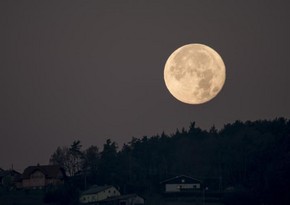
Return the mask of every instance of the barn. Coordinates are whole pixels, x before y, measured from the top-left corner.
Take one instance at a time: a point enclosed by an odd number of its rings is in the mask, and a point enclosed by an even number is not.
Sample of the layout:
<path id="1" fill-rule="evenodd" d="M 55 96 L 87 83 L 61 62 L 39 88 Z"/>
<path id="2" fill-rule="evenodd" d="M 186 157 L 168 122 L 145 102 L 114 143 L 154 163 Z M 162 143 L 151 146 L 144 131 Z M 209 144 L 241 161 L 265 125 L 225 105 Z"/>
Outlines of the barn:
<path id="1" fill-rule="evenodd" d="M 165 193 L 173 193 L 188 192 L 192 192 L 196 191 L 201 190 L 202 183 L 201 180 L 196 179 L 192 177 L 184 175 L 180 175 L 172 178 L 167 179 L 161 182 L 160 183 L 162 187 L 162 191 Z"/>

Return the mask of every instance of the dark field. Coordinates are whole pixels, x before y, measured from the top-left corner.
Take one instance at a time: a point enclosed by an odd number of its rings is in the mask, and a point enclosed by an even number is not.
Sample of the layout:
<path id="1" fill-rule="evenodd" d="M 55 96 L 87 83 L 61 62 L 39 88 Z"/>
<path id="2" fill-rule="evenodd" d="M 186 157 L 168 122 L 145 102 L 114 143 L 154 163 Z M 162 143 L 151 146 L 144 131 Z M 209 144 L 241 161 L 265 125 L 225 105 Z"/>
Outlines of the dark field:
<path id="1" fill-rule="evenodd" d="M 40 190 L 32 190 L 28 192 L 22 191 L 18 191 L 4 192 L 0 193 L 0 205 L 48 205 L 50 204 L 43 203 L 43 192 Z M 218 202 L 208 201 L 208 199 L 204 202 L 202 197 L 163 197 L 159 195 L 151 195 L 149 196 L 145 196 L 146 202 L 145 200 L 145 205 L 222 205 L 224 204 Z M 51 204 L 49 205 L 53 205 L 55 204 Z"/>
<path id="2" fill-rule="evenodd" d="M 201 199 L 167 199 L 147 199 L 146 204 L 147 205 L 223 205 L 222 203 L 216 202 L 203 202 L 203 200 Z"/>
<path id="3" fill-rule="evenodd" d="M 0 193 L 0 205 L 44 205 L 43 201 L 42 203 L 43 196 L 43 192 L 41 191 L 35 190 L 37 191 L 32 190 L 28 192 L 23 191 L 19 191 L 3 192 Z"/>
<path id="4" fill-rule="evenodd" d="M 224 205 L 224 204 L 220 202 L 219 198 L 215 197 L 207 197 L 203 198 L 202 196 L 197 196 L 193 197 L 189 196 L 178 196 L 180 197 L 174 196 L 166 196 L 155 194 L 157 195 L 150 195 L 146 196 L 145 194 L 144 198 L 146 199 L 145 204 L 148 205 Z"/>

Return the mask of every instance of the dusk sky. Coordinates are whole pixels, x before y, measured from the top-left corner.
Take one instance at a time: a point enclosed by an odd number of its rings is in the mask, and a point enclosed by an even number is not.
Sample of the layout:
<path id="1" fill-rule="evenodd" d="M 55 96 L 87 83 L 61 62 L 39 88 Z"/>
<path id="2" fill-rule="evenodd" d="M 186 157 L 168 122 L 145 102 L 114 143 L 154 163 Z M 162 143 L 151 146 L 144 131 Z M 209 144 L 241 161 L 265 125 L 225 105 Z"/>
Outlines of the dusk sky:
<path id="1" fill-rule="evenodd" d="M 101 149 L 104 142 L 109 138 L 121 147 L 133 137 L 151 136 L 163 132 L 167 134 L 175 132 L 176 128 L 188 127 L 191 122 L 195 121 L 197 126 L 205 130 L 214 125 L 220 129 L 224 124 L 240 120 L 274 119 L 276 117 L 290 117 L 290 11 L 290 1 L 268 0 L 263 1 L 187 0 L 141 1 L 137 0 L 93 1 L 84 0 L 76 1 L 28 1 L 0 0 L 0 138 L 0 168 L 9 169 L 13 163 L 15 170 L 22 171 L 28 165 L 47 164 L 50 156 L 58 146 L 68 146 L 75 140 L 79 139 L 85 148 L 91 145 L 96 145 Z M 179 47 L 190 43 L 202 43 L 214 48 L 222 57 L 226 66 L 226 80 L 223 88 L 216 98 L 207 103 L 199 105 L 190 105 L 179 102 L 168 91 L 163 80 L 163 72 L 165 63 L 170 54 Z"/>

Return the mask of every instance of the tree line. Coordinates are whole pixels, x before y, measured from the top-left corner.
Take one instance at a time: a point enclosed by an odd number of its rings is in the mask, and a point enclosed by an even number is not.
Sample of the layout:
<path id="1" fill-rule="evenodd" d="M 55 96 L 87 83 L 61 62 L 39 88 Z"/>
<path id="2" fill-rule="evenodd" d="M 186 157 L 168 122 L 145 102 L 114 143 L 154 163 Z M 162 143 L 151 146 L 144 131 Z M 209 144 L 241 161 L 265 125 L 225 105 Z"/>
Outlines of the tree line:
<path id="1" fill-rule="evenodd" d="M 50 163 L 62 166 L 70 177 L 74 179 L 81 190 L 94 184 L 102 185 L 110 184 L 120 188 L 123 193 L 138 192 L 158 192 L 162 180 L 181 174 L 191 176 L 202 180 L 209 190 L 225 191 L 232 188 L 248 193 L 261 203 L 270 204 L 289 204 L 290 164 L 290 120 L 283 118 L 277 118 L 273 120 L 238 121 L 224 125 L 223 129 L 217 130 L 214 126 L 208 130 L 199 129 L 193 121 L 187 129 L 183 128 L 169 135 L 164 133 L 153 136 L 145 136 L 141 138 L 133 138 L 119 149 L 117 144 L 108 139 L 103 146 L 101 151 L 96 145 L 92 145 L 86 149 L 83 149 L 80 141 L 76 140 L 69 146 L 58 147 L 50 158 Z"/>

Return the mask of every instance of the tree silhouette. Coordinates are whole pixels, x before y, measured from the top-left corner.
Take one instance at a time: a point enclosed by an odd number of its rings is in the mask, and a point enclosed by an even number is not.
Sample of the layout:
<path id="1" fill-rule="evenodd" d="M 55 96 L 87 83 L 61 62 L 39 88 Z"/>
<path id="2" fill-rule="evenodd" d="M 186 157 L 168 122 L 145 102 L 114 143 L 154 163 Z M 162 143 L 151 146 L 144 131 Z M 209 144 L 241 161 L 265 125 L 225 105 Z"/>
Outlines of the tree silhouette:
<path id="1" fill-rule="evenodd" d="M 177 175 L 186 174 L 202 180 L 211 191 L 221 191 L 233 186 L 236 194 L 232 198 L 225 195 L 225 204 L 233 204 L 232 199 L 240 203 L 253 203 L 278 204 L 285 205 L 290 203 L 289 194 L 290 174 L 290 121 L 284 118 L 278 118 L 273 120 L 237 121 L 224 125 L 223 129 L 217 130 L 213 125 L 208 131 L 197 128 L 194 121 L 190 125 L 188 131 L 183 128 L 170 135 L 163 134 L 147 137 L 137 138 L 133 137 L 131 141 L 124 145 L 120 151 L 117 150 L 117 144 L 108 139 L 100 153 L 96 146 L 92 146 L 82 152 L 80 141 L 74 141 L 70 147 L 58 147 L 50 159 L 51 163 L 58 164 L 64 167 L 71 176 L 77 171 L 82 169 L 83 173 L 88 173 L 88 183 L 106 184 L 117 185 L 124 193 L 137 192 L 157 192 L 159 188 L 159 182 Z M 236 199 L 243 196 L 246 201 Z"/>
<path id="2" fill-rule="evenodd" d="M 50 160 L 49 159 L 50 164 L 57 165 L 61 166 L 66 172 L 69 176 L 73 176 L 74 175 L 79 171 L 81 170 L 82 158 L 82 154 L 81 147 L 82 147 L 79 140 L 76 141 L 75 140 L 69 148 L 65 146 L 57 148 L 55 152 L 51 155 Z"/>

